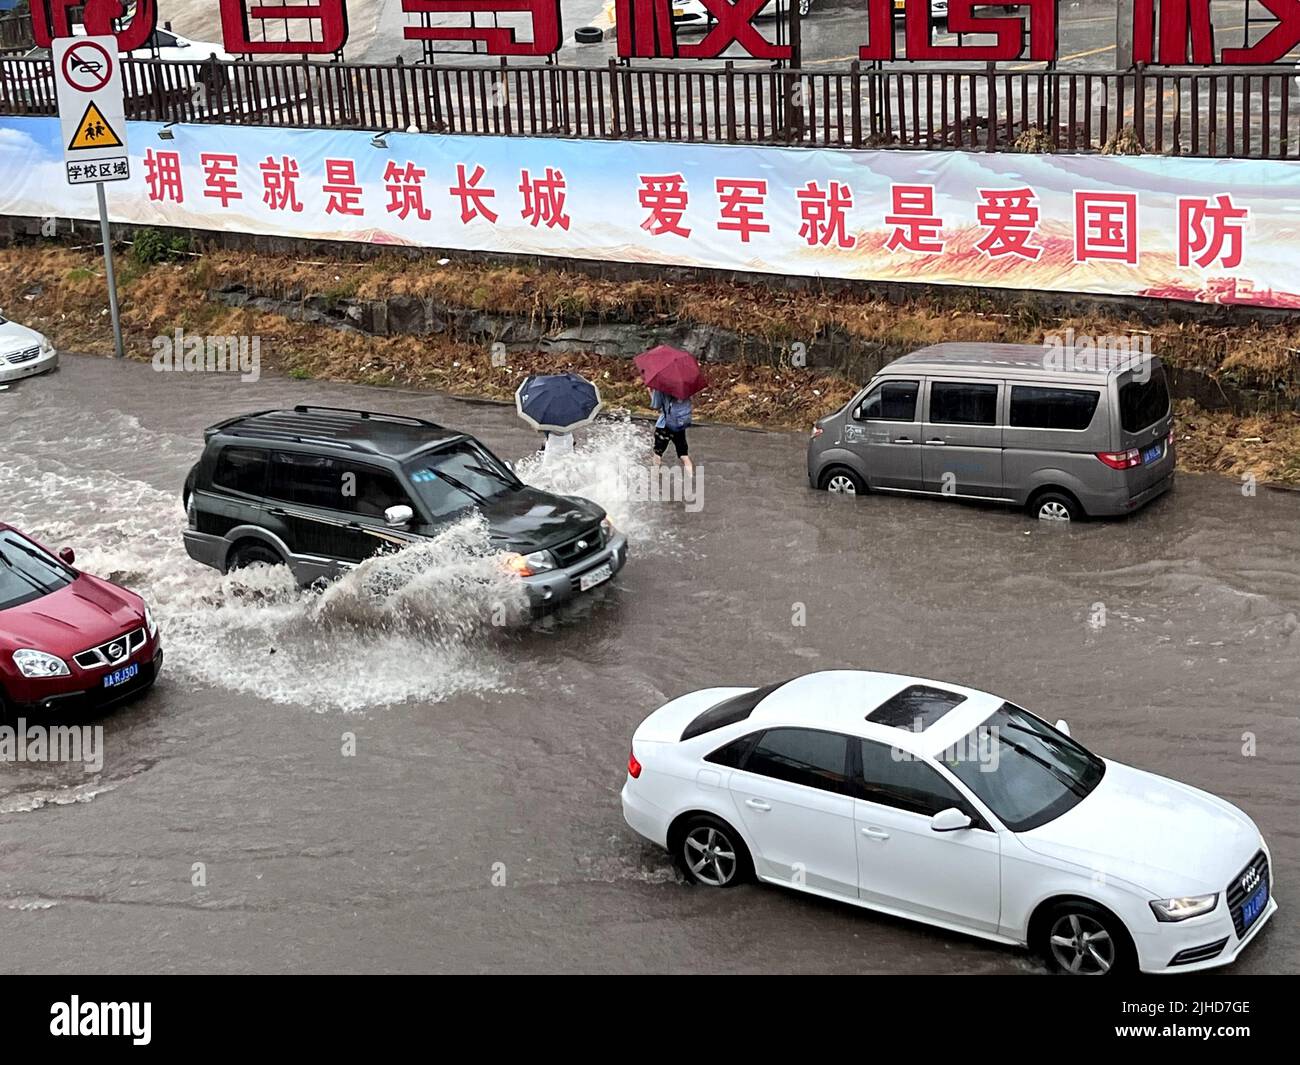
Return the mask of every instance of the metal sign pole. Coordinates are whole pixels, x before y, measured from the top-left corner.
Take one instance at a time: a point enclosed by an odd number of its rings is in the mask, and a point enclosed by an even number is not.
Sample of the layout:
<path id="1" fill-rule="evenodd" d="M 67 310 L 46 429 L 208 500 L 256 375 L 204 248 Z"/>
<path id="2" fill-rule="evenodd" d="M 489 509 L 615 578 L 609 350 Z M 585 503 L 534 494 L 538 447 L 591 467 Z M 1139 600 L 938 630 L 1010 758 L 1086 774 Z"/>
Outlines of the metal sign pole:
<path id="1" fill-rule="evenodd" d="M 103 182 L 96 182 L 96 188 L 108 292 L 111 321 L 114 339 L 115 357 L 124 359 L 124 347 L 120 321 L 118 300 L 116 287 L 106 199 Z"/>

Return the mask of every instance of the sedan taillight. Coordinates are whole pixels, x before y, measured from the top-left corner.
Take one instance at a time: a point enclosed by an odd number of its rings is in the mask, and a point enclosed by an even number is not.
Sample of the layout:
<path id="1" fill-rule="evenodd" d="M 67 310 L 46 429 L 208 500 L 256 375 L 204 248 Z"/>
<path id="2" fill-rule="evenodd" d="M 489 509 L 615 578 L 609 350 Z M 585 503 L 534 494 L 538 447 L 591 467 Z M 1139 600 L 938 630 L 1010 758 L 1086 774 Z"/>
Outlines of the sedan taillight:
<path id="1" fill-rule="evenodd" d="M 1122 452 L 1106 452 L 1096 453 L 1096 457 L 1109 467 L 1118 470 L 1124 470 L 1141 466 L 1141 452 L 1137 449 L 1129 449 Z"/>
<path id="2" fill-rule="evenodd" d="M 642 767 L 631 750 L 628 757 L 628 766 L 627 764 L 628 774 L 634 779 L 639 778 Z"/>

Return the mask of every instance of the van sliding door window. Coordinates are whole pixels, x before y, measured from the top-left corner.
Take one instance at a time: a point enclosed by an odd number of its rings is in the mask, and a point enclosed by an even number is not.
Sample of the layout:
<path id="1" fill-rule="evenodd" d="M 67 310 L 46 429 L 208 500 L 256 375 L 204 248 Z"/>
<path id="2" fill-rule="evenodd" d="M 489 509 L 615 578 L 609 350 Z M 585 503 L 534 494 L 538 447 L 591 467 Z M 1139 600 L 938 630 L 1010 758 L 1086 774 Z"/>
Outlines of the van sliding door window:
<path id="1" fill-rule="evenodd" d="M 998 384 L 962 382 L 932 381 L 930 387 L 930 422 L 943 424 L 984 425 L 991 426 L 996 424 Z"/>

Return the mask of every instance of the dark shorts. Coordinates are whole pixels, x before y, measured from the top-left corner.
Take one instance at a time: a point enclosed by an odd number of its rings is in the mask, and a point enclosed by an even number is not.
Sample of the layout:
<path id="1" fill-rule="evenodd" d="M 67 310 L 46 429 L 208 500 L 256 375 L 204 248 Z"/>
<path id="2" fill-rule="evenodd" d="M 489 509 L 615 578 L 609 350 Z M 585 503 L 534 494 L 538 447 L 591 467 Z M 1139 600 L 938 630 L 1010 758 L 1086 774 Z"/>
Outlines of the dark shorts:
<path id="1" fill-rule="evenodd" d="M 669 443 L 673 444 L 677 457 L 686 457 L 689 452 L 685 429 L 672 430 L 657 427 L 654 431 L 654 451 L 656 455 L 661 456 L 665 453 Z"/>

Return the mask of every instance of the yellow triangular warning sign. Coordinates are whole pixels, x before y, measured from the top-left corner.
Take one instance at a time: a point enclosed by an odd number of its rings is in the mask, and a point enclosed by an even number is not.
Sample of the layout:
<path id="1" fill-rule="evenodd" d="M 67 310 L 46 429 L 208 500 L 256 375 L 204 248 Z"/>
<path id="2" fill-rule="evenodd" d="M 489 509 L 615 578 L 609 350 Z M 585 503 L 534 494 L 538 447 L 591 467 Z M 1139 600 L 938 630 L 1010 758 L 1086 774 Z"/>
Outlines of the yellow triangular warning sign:
<path id="1" fill-rule="evenodd" d="M 68 146 L 68 150 L 122 147 L 123 142 L 104 117 L 95 103 L 90 102 L 83 117 L 78 124 L 77 129 Z"/>

